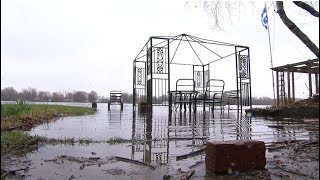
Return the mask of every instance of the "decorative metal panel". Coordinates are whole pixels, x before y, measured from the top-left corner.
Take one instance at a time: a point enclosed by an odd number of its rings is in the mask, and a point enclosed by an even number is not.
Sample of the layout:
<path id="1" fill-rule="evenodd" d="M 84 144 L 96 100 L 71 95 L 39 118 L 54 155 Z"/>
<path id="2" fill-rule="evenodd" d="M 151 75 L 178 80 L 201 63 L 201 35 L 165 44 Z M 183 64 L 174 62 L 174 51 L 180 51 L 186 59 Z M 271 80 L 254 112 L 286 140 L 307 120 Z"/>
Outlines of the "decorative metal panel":
<path id="1" fill-rule="evenodd" d="M 195 76 L 196 80 L 195 78 L 196 83 L 196 87 L 203 87 L 202 78 L 202 72 L 200 71 L 195 71 L 196 78 Z"/>
<path id="2" fill-rule="evenodd" d="M 204 72 L 204 78 L 205 84 L 204 84 L 206 88 L 207 84 L 208 80 L 209 82 L 209 70 L 208 70 Z"/>
<path id="3" fill-rule="evenodd" d="M 150 75 L 151 73 L 151 62 L 152 52 L 152 48 L 149 48 L 147 51 L 147 74 Z"/>
<path id="4" fill-rule="evenodd" d="M 162 47 L 158 47 L 156 48 L 157 56 L 157 73 L 163 73 L 164 67 L 164 48 Z"/>
<path id="5" fill-rule="evenodd" d="M 143 71 L 144 73 L 145 68 L 137 68 L 137 85 L 145 85 L 144 80 L 145 79 L 144 75 Z"/>
<path id="6" fill-rule="evenodd" d="M 248 62 L 248 56 L 246 55 L 239 55 L 239 76 L 242 78 L 249 78 Z"/>

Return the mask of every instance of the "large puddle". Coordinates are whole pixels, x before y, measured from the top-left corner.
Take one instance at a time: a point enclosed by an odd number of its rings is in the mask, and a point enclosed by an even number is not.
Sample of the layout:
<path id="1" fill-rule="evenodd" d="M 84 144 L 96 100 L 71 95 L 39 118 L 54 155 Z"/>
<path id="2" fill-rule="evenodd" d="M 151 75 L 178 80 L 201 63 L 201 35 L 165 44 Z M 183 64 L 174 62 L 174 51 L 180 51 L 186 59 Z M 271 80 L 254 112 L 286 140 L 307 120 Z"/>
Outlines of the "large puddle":
<path id="1" fill-rule="evenodd" d="M 26 177 L 34 178 L 55 179 L 66 179 L 70 178 L 85 179 L 124 179 L 138 178 L 145 179 L 162 179 L 165 174 L 179 174 L 179 171 L 186 171 L 192 167 L 197 170 L 193 177 L 206 179 L 206 175 L 204 161 L 205 155 L 199 155 L 182 160 L 176 160 L 177 156 L 196 151 L 202 148 L 207 141 L 214 140 L 233 140 L 242 139 L 261 140 L 267 143 L 288 140 L 299 140 L 318 139 L 318 135 L 308 128 L 303 120 L 283 120 L 256 118 L 246 118 L 244 114 L 237 118 L 236 111 L 226 111 L 222 116 L 218 110 L 213 114 L 200 111 L 195 114 L 187 112 L 173 111 L 170 118 L 167 107 L 154 107 L 152 114 L 142 114 L 133 111 L 131 104 L 125 104 L 122 112 L 118 106 L 112 106 L 111 111 L 107 111 L 107 104 L 98 104 L 98 111 L 94 115 L 78 117 L 64 117 L 53 122 L 35 127 L 31 130 L 31 134 L 45 136 L 49 138 L 87 138 L 104 141 L 113 138 L 134 139 L 134 142 L 113 145 L 106 143 L 91 143 L 87 145 L 76 144 L 72 145 L 63 144 L 42 146 L 36 151 L 30 154 L 25 158 L 32 161 Z M 65 157 L 69 156 L 81 158 L 98 157 L 109 161 L 101 164 L 84 164 L 61 158 L 55 161 L 47 161 L 60 156 Z M 155 166 L 155 171 L 149 167 L 126 162 L 112 160 L 113 156 L 117 156 L 140 161 Z M 267 153 L 267 158 L 271 155 Z"/>

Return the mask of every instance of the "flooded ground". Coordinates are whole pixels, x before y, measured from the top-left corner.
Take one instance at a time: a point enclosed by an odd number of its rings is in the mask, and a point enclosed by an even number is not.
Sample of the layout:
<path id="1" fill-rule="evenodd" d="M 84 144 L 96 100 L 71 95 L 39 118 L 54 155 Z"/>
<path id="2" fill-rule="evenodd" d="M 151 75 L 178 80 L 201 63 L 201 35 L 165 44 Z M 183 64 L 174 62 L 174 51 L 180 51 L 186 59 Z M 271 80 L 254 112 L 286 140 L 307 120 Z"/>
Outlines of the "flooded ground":
<path id="1" fill-rule="evenodd" d="M 75 117 L 64 117 L 53 122 L 35 127 L 31 130 L 31 134 L 45 136 L 49 138 L 87 138 L 99 141 L 101 143 L 79 144 L 47 144 L 42 146 L 36 151 L 16 160 L 11 162 L 11 168 L 20 168 L 20 166 L 29 166 L 19 173 L 26 179 L 147 179 L 163 179 L 164 176 L 179 179 L 189 170 L 194 169 L 195 173 L 191 178 L 200 179 L 208 179 L 214 178 L 227 179 L 235 176 L 240 178 L 255 177 L 270 179 L 280 179 L 287 176 L 274 173 L 279 169 L 275 165 L 277 159 L 293 166 L 288 157 L 284 159 L 285 155 L 289 156 L 290 152 L 284 150 L 276 151 L 266 151 L 267 165 L 265 170 L 230 176 L 215 176 L 205 171 L 205 157 L 204 153 L 185 159 L 177 160 L 177 156 L 203 149 L 207 141 L 218 140 L 262 140 L 268 146 L 275 142 L 280 142 L 298 140 L 319 140 L 319 120 L 278 119 L 248 118 L 243 114 L 238 117 L 236 111 L 226 111 L 222 116 L 218 110 L 213 114 L 201 111 L 194 113 L 174 111 L 169 116 L 168 107 L 154 107 L 152 114 L 142 114 L 138 112 L 134 112 L 131 104 L 124 104 L 124 110 L 120 112 L 120 107 L 112 106 L 111 111 L 107 112 L 107 104 L 98 104 L 98 112 L 94 115 Z M 307 163 L 304 161 L 299 164 L 301 172 L 306 172 L 307 176 L 292 173 L 288 178 L 319 178 L 319 152 L 317 157 L 309 158 Z M 135 140 L 129 143 L 110 144 L 104 141 L 113 138 Z M 146 164 L 138 164 L 134 161 L 119 161 L 118 157 L 140 161 Z M 78 105 L 89 106 L 89 104 L 76 104 Z"/>

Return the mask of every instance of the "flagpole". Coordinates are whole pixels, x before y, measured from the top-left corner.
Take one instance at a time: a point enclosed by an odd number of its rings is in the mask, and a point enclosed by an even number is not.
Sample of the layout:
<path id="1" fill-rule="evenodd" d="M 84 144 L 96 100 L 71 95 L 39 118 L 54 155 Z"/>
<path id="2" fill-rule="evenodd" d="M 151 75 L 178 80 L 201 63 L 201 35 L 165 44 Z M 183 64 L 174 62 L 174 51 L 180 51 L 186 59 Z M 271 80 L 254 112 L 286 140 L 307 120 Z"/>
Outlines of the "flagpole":
<path id="1" fill-rule="evenodd" d="M 269 28 L 269 24 L 268 22 L 270 21 L 267 21 L 267 25 L 268 29 L 267 27 L 268 32 L 269 46 L 270 55 L 271 63 L 271 68 L 273 68 L 273 61 L 272 57 L 271 44 L 270 35 Z M 275 100 L 275 90 L 274 81 L 274 77 L 273 70 L 271 71 L 272 75 L 272 79 L 273 91 L 273 100 Z M 266 2 L 265 4 L 266 12 L 266 16 L 268 17 L 266 5 Z"/>

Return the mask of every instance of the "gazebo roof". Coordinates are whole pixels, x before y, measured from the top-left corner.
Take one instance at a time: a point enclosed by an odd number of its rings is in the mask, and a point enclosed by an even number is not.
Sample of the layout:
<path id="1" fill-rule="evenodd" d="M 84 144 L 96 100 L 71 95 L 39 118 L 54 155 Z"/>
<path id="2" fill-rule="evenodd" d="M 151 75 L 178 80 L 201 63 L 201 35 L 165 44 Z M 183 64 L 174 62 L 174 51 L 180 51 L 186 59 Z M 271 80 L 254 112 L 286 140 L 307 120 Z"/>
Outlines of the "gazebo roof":
<path id="1" fill-rule="evenodd" d="M 143 47 L 134 60 L 136 62 L 141 61 L 140 59 L 147 56 L 147 50 L 150 46 L 148 48 L 148 44 L 150 41 L 150 39 L 158 40 L 157 42 L 153 42 L 152 45 L 154 47 L 160 47 L 169 46 L 169 43 L 173 51 L 170 55 L 170 64 L 191 65 L 206 65 L 226 58 L 230 56 L 234 56 L 236 52 L 235 51 L 235 47 L 237 47 L 239 52 L 242 50 L 248 49 L 248 47 L 231 43 L 224 42 L 207 39 L 194 36 L 186 34 L 182 34 L 175 36 L 151 36 L 147 43 Z M 179 54 L 177 59 L 175 54 Z M 190 59 L 191 63 L 186 61 Z M 142 60 L 143 61 L 147 60 Z"/>

